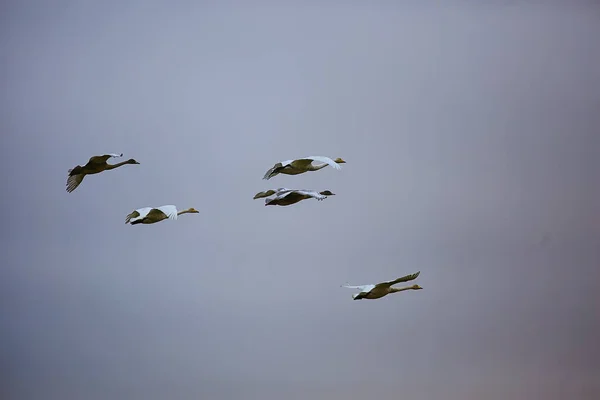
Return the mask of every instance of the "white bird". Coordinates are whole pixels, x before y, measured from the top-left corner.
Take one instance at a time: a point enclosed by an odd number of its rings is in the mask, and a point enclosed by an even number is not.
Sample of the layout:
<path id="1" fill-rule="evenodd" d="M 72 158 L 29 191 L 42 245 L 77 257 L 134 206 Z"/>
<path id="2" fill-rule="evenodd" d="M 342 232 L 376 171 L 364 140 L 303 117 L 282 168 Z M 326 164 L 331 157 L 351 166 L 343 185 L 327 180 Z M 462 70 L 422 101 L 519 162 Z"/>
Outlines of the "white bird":
<path id="1" fill-rule="evenodd" d="M 192 208 L 178 212 L 176 206 L 172 205 L 165 205 L 160 207 L 148 207 L 137 209 L 135 210 L 126 217 L 125 224 L 130 223 L 131 225 L 140 224 L 152 224 L 167 219 L 177 220 L 178 215 L 189 213 L 198 213 L 200 212 Z"/>
<path id="2" fill-rule="evenodd" d="M 419 290 L 423 288 L 418 285 L 415 285 L 397 288 L 390 287 L 393 285 L 402 282 L 410 281 L 415 279 L 420 275 L 420 271 L 391 281 L 376 284 L 352 286 L 350 285 L 342 285 L 341 287 L 356 289 L 360 289 L 360 292 L 352 295 L 354 300 L 367 299 L 378 299 L 392 293 L 408 290 Z"/>
<path id="3" fill-rule="evenodd" d="M 93 156 L 89 159 L 88 163 L 83 166 L 78 165 L 73 168 L 68 170 L 68 176 L 66 186 L 66 191 L 70 193 L 76 189 L 81 183 L 86 175 L 90 175 L 117 168 L 123 165 L 130 164 L 141 164 L 134 159 L 130 159 L 113 165 L 111 164 L 107 164 L 107 160 L 112 157 L 122 157 L 124 154 L 114 154 L 110 153 L 99 156 Z"/>
<path id="4" fill-rule="evenodd" d="M 338 157 L 334 160 L 328 157 L 318 156 L 310 156 L 294 160 L 288 160 L 277 163 L 270 169 L 265 174 L 263 178 L 267 180 L 278 174 L 296 175 L 311 171 L 317 171 L 329 165 L 330 166 L 335 169 L 341 169 L 339 164 L 347 162 Z M 321 163 L 316 165 L 311 164 L 316 161 Z"/>
<path id="5" fill-rule="evenodd" d="M 309 198 L 314 198 L 320 201 L 335 194 L 328 190 L 319 192 L 311 190 L 295 189 L 280 188 L 276 190 L 269 190 L 265 192 L 260 192 L 255 195 L 253 199 L 268 197 L 275 194 L 275 198 L 265 200 L 265 206 L 274 205 L 287 206 Z"/>

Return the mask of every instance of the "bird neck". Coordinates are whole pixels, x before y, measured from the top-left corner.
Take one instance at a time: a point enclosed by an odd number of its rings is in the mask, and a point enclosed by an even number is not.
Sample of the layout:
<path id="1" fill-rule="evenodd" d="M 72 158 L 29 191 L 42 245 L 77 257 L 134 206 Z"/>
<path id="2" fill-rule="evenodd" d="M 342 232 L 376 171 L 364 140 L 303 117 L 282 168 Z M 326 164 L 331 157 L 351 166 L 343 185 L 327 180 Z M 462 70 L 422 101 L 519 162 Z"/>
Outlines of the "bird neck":
<path id="1" fill-rule="evenodd" d="M 128 161 L 124 161 L 114 164 L 107 164 L 106 170 L 110 170 L 116 168 L 117 168 L 123 165 L 128 164 Z"/>
<path id="2" fill-rule="evenodd" d="M 403 291 L 410 290 L 414 288 L 411 286 L 407 286 L 405 287 L 401 287 L 397 288 L 393 287 L 390 288 L 390 293 L 393 293 Z"/>

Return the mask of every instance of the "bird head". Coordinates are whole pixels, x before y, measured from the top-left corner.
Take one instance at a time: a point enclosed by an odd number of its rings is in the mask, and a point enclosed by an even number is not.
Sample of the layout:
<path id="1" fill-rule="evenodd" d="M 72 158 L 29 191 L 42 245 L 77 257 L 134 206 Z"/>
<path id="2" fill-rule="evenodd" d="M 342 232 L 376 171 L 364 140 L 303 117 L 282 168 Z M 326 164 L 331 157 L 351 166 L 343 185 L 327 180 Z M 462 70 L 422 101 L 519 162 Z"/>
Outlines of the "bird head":
<path id="1" fill-rule="evenodd" d="M 128 164 L 141 164 L 138 162 L 134 159 L 130 159 L 125 162 Z"/>
<path id="2" fill-rule="evenodd" d="M 193 208 L 189 208 L 187 211 L 190 213 L 199 213 L 199 211 L 192 207 Z"/>
<path id="3" fill-rule="evenodd" d="M 337 163 L 346 163 L 346 161 L 341 158 L 340 159 L 339 157 L 334 160 Z"/>
<path id="4" fill-rule="evenodd" d="M 322 195 L 329 196 L 335 195 L 335 194 L 328 190 L 326 190 L 319 193 Z"/>
<path id="5" fill-rule="evenodd" d="M 416 284 L 410 287 L 412 288 L 410 289 L 417 290 L 423 289 L 423 288 Z"/>

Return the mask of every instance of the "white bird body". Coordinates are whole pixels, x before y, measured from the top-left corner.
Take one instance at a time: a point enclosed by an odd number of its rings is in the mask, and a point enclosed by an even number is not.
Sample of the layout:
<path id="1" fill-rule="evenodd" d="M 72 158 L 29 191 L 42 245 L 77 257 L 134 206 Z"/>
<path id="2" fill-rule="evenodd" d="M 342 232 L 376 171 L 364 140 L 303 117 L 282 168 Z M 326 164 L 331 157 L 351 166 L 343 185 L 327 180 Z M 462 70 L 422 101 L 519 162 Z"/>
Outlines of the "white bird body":
<path id="1" fill-rule="evenodd" d="M 293 204 L 305 199 L 314 198 L 320 201 L 326 199 L 327 197 L 335 194 L 328 190 L 320 192 L 312 190 L 279 188 L 276 190 L 269 190 L 265 192 L 260 192 L 255 195 L 254 199 L 275 195 L 275 197 L 270 199 L 268 197 L 265 201 L 265 206 L 270 205 L 276 205 L 285 206 Z"/>
<path id="2" fill-rule="evenodd" d="M 172 205 L 166 205 L 158 207 L 146 207 L 134 210 L 133 212 L 127 215 L 125 223 L 130 223 L 131 225 L 142 224 L 152 224 L 166 219 L 177 220 L 178 215 L 186 213 L 198 213 L 198 211 L 192 208 L 178 212 L 176 206 Z"/>
<path id="3" fill-rule="evenodd" d="M 392 285 L 402 282 L 410 281 L 415 279 L 420 275 L 420 271 L 391 281 L 383 282 L 377 284 L 361 285 L 342 285 L 342 287 L 356 289 L 360 292 L 352 295 L 354 300 L 367 299 L 379 299 L 391 293 L 408 290 L 418 290 L 423 288 L 418 285 L 415 285 L 398 288 L 393 288 Z"/>
<path id="4" fill-rule="evenodd" d="M 69 193 L 75 190 L 81 183 L 86 175 L 93 175 L 108 170 L 114 169 L 126 164 L 141 164 L 134 159 L 130 159 L 116 164 L 107 164 L 107 160 L 114 157 L 116 158 L 124 156 L 122 154 L 108 153 L 100 156 L 93 156 L 89 159 L 88 163 L 83 166 L 79 165 L 73 168 L 68 170 L 68 176 L 66 185 L 66 189 Z"/>
<path id="5" fill-rule="evenodd" d="M 338 170 L 341 169 L 340 164 L 346 162 L 340 158 L 332 159 L 328 157 L 320 156 L 310 156 L 293 160 L 287 160 L 277 163 L 270 169 L 266 172 L 263 178 L 267 180 L 278 174 L 296 175 L 311 171 L 317 171 L 329 165 L 333 168 Z M 316 165 L 311 164 L 315 161 L 321 163 Z"/>

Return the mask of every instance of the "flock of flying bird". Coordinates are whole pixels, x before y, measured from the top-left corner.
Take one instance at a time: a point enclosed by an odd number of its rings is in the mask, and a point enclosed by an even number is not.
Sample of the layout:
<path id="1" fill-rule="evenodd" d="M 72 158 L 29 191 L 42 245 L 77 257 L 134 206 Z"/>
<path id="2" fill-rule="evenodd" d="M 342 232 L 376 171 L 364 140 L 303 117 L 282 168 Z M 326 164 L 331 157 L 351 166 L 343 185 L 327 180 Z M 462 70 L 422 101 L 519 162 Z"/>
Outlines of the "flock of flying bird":
<path id="1" fill-rule="evenodd" d="M 328 157 L 318 156 L 311 156 L 293 160 L 288 160 L 277 163 L 265 173 L 263 179 L 268 180 L 279 174 L 296 175 L 311 171 L 317 171 L 328 166 L 340 170 L 340 164 L 346 162 L 340 158 L 332 159 Z M 80 185 L 86 175 L 91 175 L 110 170 L 129 164 L 141 164 L 134 159 L 130 159 L 116 164 L 107 164 L 108 159 L 114 157 L 122 157 L 124 154 L 105 154 L 100 156 L 92 156 L 84 166 L 77 165 L 74 169 L 69 169 L 66 187 L 67 192 L 71 193 Z M 280 188 L 261 192 L 255 194 L 254 199 L 265 198 L 265 206 L 272 205 L 286 206 L 294 204 L 306 199 L 314 198 L 320 201 L 336 194 L 328 190 L 321 191 L 298 189 Z M 340 285 L 346 288 L 358 289 L 360 293 L 352 294 L 353 300 L 368 299 L 378 299 L 392 293 L 408 290 L 416 290 L 423 289 L 418 284 L 397 288 L 391 287 L 395 284 L 415 280 L 419 275 L 421 271 L 393 280 L 376 284 L 362 285 Z M 152 224 L 168 219 L 176 220 L 179 215 L 187 213 L 200 213 L 196 209 L 192 208 L 180 211 L 173 205 L 165 205 L 158 207 L 146 207 L 137 209 L 126 216 L 125 223 L 130 225 L 143 224 Z"/>

